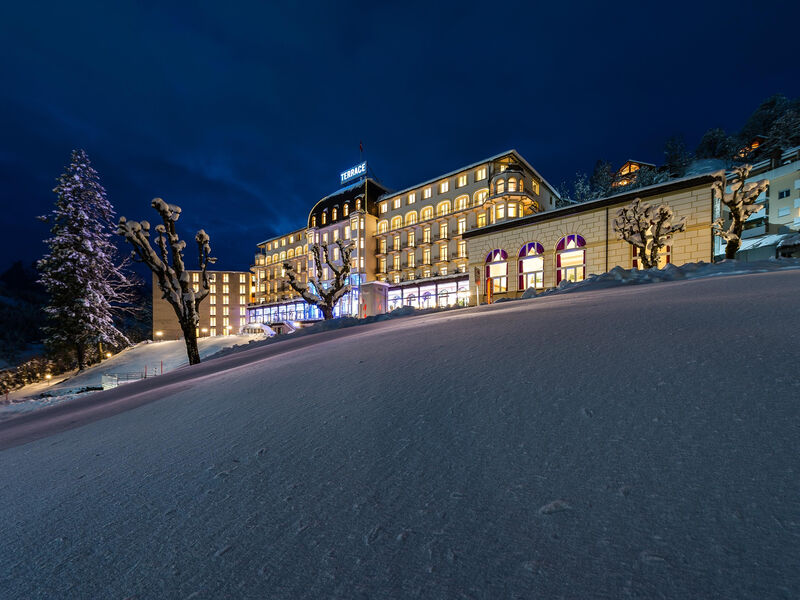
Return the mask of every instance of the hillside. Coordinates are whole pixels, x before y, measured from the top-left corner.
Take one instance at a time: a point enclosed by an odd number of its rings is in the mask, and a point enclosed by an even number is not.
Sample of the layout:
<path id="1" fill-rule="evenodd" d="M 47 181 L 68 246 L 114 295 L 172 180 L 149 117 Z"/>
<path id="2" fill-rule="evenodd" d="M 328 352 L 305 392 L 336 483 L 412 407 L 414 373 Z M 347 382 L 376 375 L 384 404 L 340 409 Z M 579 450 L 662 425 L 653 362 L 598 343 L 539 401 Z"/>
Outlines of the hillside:
<path id="1" fill-rule="evenodd" d="M 137 408 L 0 452 L 0 522 L 5 523 L 0 550 L 5 559 L 0 598 L 560 598 L 794 598 L 800 596 L 800 457 L 798 452 L 800 381 L 792 334 L 800 325 L 800 271 L 794 270 L 594 290 L 393 320 L 249 349 L 124 388 L 131 401 L 148 396 Z M 121 389 L 93 395 L 111 404 L 125 402 Z M 0 424 L 0 440 L 12 433 L 12 421 Z"/>

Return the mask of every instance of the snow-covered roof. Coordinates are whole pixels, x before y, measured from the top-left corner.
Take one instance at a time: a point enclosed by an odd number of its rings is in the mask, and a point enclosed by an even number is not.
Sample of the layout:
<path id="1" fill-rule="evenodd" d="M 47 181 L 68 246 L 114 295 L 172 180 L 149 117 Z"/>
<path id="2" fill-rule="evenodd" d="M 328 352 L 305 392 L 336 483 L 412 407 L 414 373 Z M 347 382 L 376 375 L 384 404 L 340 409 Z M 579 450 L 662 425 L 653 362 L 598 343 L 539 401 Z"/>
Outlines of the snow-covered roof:
<path id="1" fill-rule="evenodd" d="M 739 248 L 739 252 L 772 246 L 776 246 L 786 238 L 794 234 L 769 234 L 753 238 L 743 239 Z"/>

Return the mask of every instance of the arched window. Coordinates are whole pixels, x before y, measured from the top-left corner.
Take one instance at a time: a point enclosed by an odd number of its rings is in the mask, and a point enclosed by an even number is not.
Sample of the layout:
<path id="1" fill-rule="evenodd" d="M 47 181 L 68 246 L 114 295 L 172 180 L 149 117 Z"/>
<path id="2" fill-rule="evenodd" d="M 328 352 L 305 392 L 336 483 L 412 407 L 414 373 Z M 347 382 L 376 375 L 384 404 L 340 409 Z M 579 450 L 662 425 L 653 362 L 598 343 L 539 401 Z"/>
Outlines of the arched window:
<path id="1" fill-rule="evenodd" d="M 582 236 L 575 234 L 571 234 L 561 239 L 556 248 L 557 284 L 564 280 L 569 281 L 582 281 L 585 277 L 585 252 L 584 248 L 586 243 Z"/>
<path id="2" fill-rule="evenodd" d="M 332 210 L 332 221 L 336 221 L 338 216 L 338 208 L 336 207 L 335 206 Z"/>
<path id="3" fill-rule="evenodd" d="M 378 222 L 378 233 L 384 233 L 388 231 L 388 223 L 386 220 L 382 220 Z"/>
<path id="4" fill-rule="evenodd" d="M 496 183 L 496 194 L 501 194 L 505 192 L 505 182 L 503 179 L 499 179 Z"/>
<path id="5" fill-rule="evenodd" d="M 314 227 L 316 227 L 316 216 L 312 216 L 311 222 L 311 226 Z"/>
<path id="6" fill-rule="evenodd" d="M 511 177 L 508 181 L 508 192 L 516 192 L 517 187 L 517 183 L 516 179 L 512 178 Z"/>
<path id="7" fill-rule="evenodd" d="M 415 224 L 417 221 L 417 212 L 415 211 L 411 211 L 405 215 L 405 224 L 406 226 Z"/>
<path id="8" fill-rule="evenodd" d="M 356 210 L 361 210 L 361 200 L 359 197 L 356 201 Z"/>
<path id="9" fill-rule="evenodd" d="M 473 197 L 474 199 L 474 205 L 479 205 L 483 204 L 486 199 L 488 195 L 488 189 L 483 189 L 476 192 Z"/>
<path id="10" fill-rule="evenodd" d="M 468 206 L 469 198 L 466 194 L 455 199 L 455 211 L 465 210 Z"/>
<path id="11" fill-rule="evenodd" d="M 530 242 L 523 246 L 519 252 L 518 273 L 518 290 L 523 291 L 532 287 L 538 289 L 543 287 L 543 270 L 544 264 L 543 251 L 543 247 L 540 243 L 534 242 Z"/>
<path id="12" fill-rule="evenodd" d="M 283 250 L 280 254 L 280 260 L 282 261 L 286 260 L 286 252 L 284 251 Z"/>
<path id="13" fill-rule="evenodd" d="M 437 206 L 437 211 L 436 209 L 437 216 L 443 216 L 449 214 L 451 211 L 451 204 L 449 200 L 441 201 Z"/>
<path id="14" fill-rule="evenodd" d="M 402 226 L 402 219 L 399 215 L 394 217 L 393 217 L 391 221 L 391 229 L 396 229 Z"/>
<path id="15" fill-rule="evenodd" d="M 349 203 L 345 203 L 343 207 L 343 216 L 346 217 L 349 215 Z"/>
<path id="16" fill-rule="evenodd" d="M 423 208 L 421 212 L 421 220 L 424 221 L 433 218 L 433 208 L 429 206 L 424 208 Z"/>
<path id="17" fill-rule="evenodd" d="M 507 292 L 507 273 L 508 265 L 507 261 L 508 257 L 506 252 L 501 249 L 496 249 L 488 253 L 485 262 L 485 278 L 488 290 L 490 285 L 492 293 Z"/>
<path id="18" fill-rule="evenodd" d="M 325 212 L 324 210 L 321 216 L 321 222 L 323 225 L 326 224 L 327 218 L 327 209 Z"/>
<path id="19" fill-rule="evenodd" d="M 289 249 L 287 253 L 287 258 L 294 258 L 294 251 L 293 249 Z"/>

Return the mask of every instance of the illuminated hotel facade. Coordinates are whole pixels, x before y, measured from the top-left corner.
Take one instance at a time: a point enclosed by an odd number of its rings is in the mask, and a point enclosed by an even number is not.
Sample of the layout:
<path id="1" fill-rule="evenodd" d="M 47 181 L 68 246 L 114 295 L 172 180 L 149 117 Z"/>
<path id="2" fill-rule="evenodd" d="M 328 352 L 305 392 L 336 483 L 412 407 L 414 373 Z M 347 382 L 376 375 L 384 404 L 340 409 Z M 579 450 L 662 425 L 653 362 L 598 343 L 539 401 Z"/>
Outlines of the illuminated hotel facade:
<path id="1" fill-rule="evenodd" d="M 308 252 L 309 243 L 332 244 L 338 239 L 352 240 L 354 247 L 351 266 L 351 291 L 337 305 L 334 315 L 365 316 L 404 306 L 423 308 L 469 303 L 470 274 L 466 271 L 469 260 L 464 233 L 553 209 L 558 195 L 530 164 L 513 149 L 406 188 L 393 192 L 368 176 L 365 163 L 351 170 L 363 176 L 320 200 L 310 211 L 306 228 L 261 242 L 252 269 L 256 278 L 256 302 L 248 308 L 249 321 L 267 323 L 289 320 L 300 321 L 322 318 L 318 310 L 307 305 L 289 286 L 282 265 L 284 260 L 294 260 L 304 283 L 315 268 Z M 327 273 L 322 273 L 322 280 L 328 280 Z M 297 240 L 304 235 L 304 244 Z"/>
<path id="2" fill-rule="evenodd" d="M 311 210 L 305 228 L 262 242 L 252 269 L 256 277 L 256 301 L 248 307 L 248 320 L 254 324 L 321 319 L 318 309 L 307 305 L 288 285 L 282 266 L 283 260 L 294 260 L 304 282 L 314 267 L 308 251 L 310 243 L 329 244 L 340 238 L 353 241 L 351 293 L 339 303 L 334 315 L 369 316 L 404 306 L 427 308 L 472 304 L 517 297 L 530 287 L 540 290 L 555 287 L 562 281 L 579 281 L 593 273 L 603 273 L 618 265 L 627 269 L 639 266 L 631 245 L 617 238 L 612 224 L 617 210 L 639 196 L 645 203 L 668 203 L 678 218 L 686 217 L 686 230 L 675 235 L 661 257 L 661 265 L 714 260 L 714 242 L 710 227 L 721 209 L 713 197 L 711 174 L 684 178 L 557 209 L 557 193 L 523 157 L 511 150 L 394 192 L 366 176 L 321 199 Z"/>

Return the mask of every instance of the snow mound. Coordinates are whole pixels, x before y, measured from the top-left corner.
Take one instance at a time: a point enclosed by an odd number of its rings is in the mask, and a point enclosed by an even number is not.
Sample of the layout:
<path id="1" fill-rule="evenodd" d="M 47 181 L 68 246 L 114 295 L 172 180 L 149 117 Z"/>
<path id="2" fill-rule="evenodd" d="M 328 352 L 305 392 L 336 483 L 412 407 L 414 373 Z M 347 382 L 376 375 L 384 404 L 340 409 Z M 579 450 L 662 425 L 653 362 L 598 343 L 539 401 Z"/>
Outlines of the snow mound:
<path id="1" fill-rule="evenodd" d="M 621 286 L 665 282 L 723 276 L 770 272 L 784 270 L 800 269 L 800 259 L 789 258 L 779 259 L 770 258 L 766 260 L 747 262 L 732 260 L 725 260 L 715 263 L 689 263 L 679 266 L 669 264 L 661 269 L 640 270 L 636 269 L 625 269 L 618 266 L 603 274 L 594 274 L 579 282 L 562 281 L 557 288 L 538 293 L 532 287 L 525 291 L 520 298 L 525 299 L 566 293 L 604 289 Z"/>

